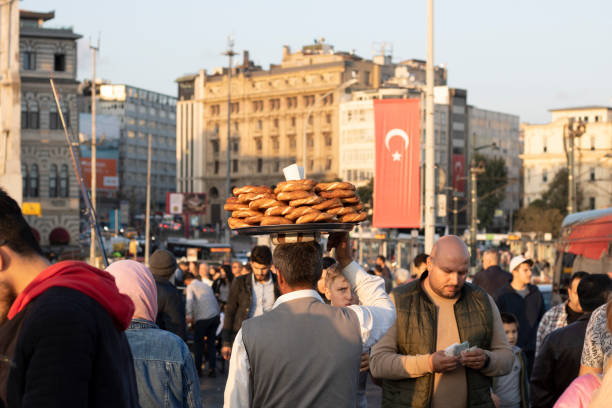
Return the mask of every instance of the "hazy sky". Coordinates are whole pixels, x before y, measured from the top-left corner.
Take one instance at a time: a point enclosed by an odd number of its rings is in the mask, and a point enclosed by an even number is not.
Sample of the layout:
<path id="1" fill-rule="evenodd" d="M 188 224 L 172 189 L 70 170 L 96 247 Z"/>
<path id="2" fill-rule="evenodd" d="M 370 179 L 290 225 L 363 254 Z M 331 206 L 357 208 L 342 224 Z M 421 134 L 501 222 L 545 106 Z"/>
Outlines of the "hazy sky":
<path id="1" fill-rule="evenodd" d="M 426 59 L 426 0 L 379 0 L 373 1 L 351 0 L 258 0 L 209 1 L 201 0 L 139 0 L 25 0 L 20 2 L 23 9 L 42 11 L 56 10 L 56 18 L 47 24 L 52 27 L 71 26 L 84 37 L 79 42 L 78 78 L 90 77 L 91 59 L 88 49 L 89 40 L 102 36 L 97 68 L 98 76 L 116 83 L 125 83 L 176 96 L 175 79 L 182 75 L 227 64 L 227 58 L 222 56 L 229 33 L 235 37 L 235 51 L 250 50 L 251 59 L 265 68 L 280 62 L 284 43 L 296 49 L 321 36 L 337 50 L 349 51 L 353 49 L 361 56 L 371 59 L 374 43 L 392 43 L 394 61 L 411 58 Z M 468 103 L 482 108 L 520 115 L 521 122 L 548 122 L 550 117 L 548 109 L 580 105 L 611 105 L 612 89 L 612 50 L 610 43 L 612 36 L 612 0 L 512 0 L 435 0 L 435 64 L 447 64 L 449 86 L 468 89 Z"/>

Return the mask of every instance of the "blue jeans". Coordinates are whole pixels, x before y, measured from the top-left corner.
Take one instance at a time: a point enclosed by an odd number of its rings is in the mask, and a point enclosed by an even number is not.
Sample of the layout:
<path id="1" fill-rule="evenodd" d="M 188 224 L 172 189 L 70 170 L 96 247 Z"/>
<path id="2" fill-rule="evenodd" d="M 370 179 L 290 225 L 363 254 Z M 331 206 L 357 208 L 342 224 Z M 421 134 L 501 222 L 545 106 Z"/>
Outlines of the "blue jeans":
<path id="1" fill-rule="evenodd" d="M 203 348 L 203 342 L 205 336 L 206 338 L 207 352 L 209 367 L 210 371 L 216 369 L 216 350 L 215 343 L 216 331 L 220 321 L 219 315 L 218 315 L 210 319 L 196 321 L 194 328 L 194 345 L 195 363 L 198 373 L 201 373 Z"/>

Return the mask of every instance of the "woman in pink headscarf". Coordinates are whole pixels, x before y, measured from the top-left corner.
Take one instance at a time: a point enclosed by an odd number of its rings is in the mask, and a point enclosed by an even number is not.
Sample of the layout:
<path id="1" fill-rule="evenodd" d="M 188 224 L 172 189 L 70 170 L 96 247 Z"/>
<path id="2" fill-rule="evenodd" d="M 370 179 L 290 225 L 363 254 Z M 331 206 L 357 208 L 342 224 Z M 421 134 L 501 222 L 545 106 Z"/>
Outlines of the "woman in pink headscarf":
<path id="1" fill-rule="evenodd" d="M 157 293 L 155 280 L 146 266 L 131 260 L 123 260 L 111 264 L 106 270 L 115 277 L 115 282 L 120 292 L 130 297 L 135 306 L 135 310 L 131 324 L 126 333 L 133 357 L 138 389 L 140 407 L 164 406 L 169 407 L 201 407 L 199 380 L 192 357 L 186 345 L 181 338 L 172 333 L 158 328 L 155 323 L 157 312 Z"/>

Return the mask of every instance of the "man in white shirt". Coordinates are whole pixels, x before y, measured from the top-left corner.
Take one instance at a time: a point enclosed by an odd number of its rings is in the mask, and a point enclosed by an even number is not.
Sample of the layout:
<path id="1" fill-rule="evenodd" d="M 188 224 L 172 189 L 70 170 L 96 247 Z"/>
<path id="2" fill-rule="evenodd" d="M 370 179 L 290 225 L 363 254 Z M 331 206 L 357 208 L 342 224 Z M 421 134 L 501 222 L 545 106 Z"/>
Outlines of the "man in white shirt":
<path id="1" fill-rule="evenodd" d="M 202 360 L 203 340 L 205 336 L 207 340 L 207 345 L 209 368 L 208 377 L 216 377 L 216 349 L 215 345 L 216 331 L 220 321 L 218 303 L 211 286 L 196 279 L 189 271 L 184 274 L 184 281 L 186 285 L 186 320 L 188 324 L 192 324 L 194 328 L 194 351 L 196 368 L 200 377 L 202 374 Z"/>
<path id="2" fill-rule="evenodd" d="M 278 271 L 278 283 L 282 294 L 267 313 L 244 321 L 233 345 L 224 402 L 224 407 L 274 407 L 289 406 L 293 408 L 323 406 L 354 408 L 362 350 L 369 348 L 384 335 L 395 320 L 395 308 L 385 291 L 383 279 L 366 273 L 352 258 L 347 233 L 329 234 L 328 249 L 336 248 L 336 257 L 343 274 L 354 289 L 362 304 L 339 308 L 325 305 L 315 288 L 321 273 L 321 246 L 315 242 L 278 245 L 274 252 L 274 264 Z"/>

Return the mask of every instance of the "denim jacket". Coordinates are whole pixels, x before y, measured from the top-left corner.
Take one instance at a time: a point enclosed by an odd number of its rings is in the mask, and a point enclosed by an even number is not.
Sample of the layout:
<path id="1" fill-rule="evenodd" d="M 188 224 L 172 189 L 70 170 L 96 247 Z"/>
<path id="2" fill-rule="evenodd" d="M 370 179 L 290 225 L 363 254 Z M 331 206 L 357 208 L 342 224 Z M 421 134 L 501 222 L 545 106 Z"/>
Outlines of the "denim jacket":
<path id="1" fill-rule="evenodd" d="M 141 319 L 133 319 L 129 328 L 125 331 L 132 352 L 137 383 L 140 407 L 186 407 L 190 408 L 201 407 L 200 390 L 199 380 L 192 357 L 185 343 L 177 336 L 167 331 L 159 329 L 157 325 L 147 320 Z"/>

